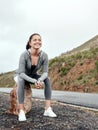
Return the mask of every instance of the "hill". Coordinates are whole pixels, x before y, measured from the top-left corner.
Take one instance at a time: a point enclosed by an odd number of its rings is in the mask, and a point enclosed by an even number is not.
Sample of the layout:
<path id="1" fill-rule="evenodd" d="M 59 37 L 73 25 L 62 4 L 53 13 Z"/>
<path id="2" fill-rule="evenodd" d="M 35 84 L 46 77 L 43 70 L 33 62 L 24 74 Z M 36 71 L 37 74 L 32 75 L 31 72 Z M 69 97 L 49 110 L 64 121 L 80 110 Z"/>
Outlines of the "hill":
<path id="1" fill-rule="evenodd" d="M 51 80 L 52 84 L 52 89 L 57 90 L 71 91 L 86 92 L 93 93 L 91 92 L 98 93 L 98 36 L 95 36 L 95 37 L 89 40 L 80 46 L 74 49 L 68 53 L 63 54 L 50 60 L 49 61 L 49 76 Z M 14 85 L 13 77 L 14 71 L 13 72 L 3 73 L 5 74 L 0 74 L 0 87 L 10 87 Z"/>
<path id="2" fill-rule="evenodd" d="M 96 36 L 92 38 L 86 42 L 76 48 L 75 48 L 70 51 L 69 51 L 66 53 L 64 54 L 70 55 L 75 54 L 79 52 L 86 51 L 84 50 L 89 50 L 90 48 L 94 48 L 98 47 L 98 35 L 96 35 Z"/>

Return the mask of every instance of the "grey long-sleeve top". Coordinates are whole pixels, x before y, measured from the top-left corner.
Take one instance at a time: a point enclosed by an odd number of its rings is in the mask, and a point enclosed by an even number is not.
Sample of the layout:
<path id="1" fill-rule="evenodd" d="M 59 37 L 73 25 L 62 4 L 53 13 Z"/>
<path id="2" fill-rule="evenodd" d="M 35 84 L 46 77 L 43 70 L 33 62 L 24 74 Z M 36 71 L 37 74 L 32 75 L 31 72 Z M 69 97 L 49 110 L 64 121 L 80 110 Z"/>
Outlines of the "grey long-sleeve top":
<path id="1" fill-rule="evenodd" d="M 27 81 L 32 83 L 36 83 L 37 80 L 33 78 L 31 78 L 30 74 L 31 76 L 31 65 L 32 67 L 30 53 L 27 49 L 26 51 L 21 54 L 19 62 L 19 67 L 17 71 L 16 72 L 16 76 L 17 74 L 21 76 L 20 77 Z M 40 51 L 38 62 L 36 67 L 32 73 L 34 74 L 37 73 L 37 72 L 42 66 L 42 73 L 40 78 L 38 79 L 42 82 L 48 75 L 48 56 L 44 51 Z"/>

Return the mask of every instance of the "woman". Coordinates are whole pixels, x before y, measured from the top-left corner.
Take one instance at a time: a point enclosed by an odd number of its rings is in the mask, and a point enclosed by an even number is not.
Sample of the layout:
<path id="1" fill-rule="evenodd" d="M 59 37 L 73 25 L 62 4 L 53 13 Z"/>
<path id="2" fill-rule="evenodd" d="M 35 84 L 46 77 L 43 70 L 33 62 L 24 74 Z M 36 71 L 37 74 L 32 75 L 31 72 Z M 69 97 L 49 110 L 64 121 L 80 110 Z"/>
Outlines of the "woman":
<path id="1" fill-rule="evenodd" d="M 18 95 L 19 107 L 19 121 L 25 121 L 26 119 L 25 113 L 24 110 L 24 88 L 25 84 L 30 83 L 35 84 L 36 88 L 41 88 L 44 82 L 45 88 L 44 87 L 45 103 L 45 109 L 44 116 L 55 117 L 56 117 L 56 114 L 52 111 L 51 106 L 51 86 L 50 81 L 48 77 L 48 57 L 46 53 L 40 50 L 40 49 L 42 45 L 42 40 L 40 35 L 36 33 L 35 33 L 31 35 L 28 42 L 26 46 L 26 51 L 20 56 L 19 67 L 19 68 L 16 73 L 15 78 L 14 78 L 17 84 L 18 88 L 17 95 Z M 42 69 L 42 73 L 40 76 L 37 72 L 41 67 Z"/>

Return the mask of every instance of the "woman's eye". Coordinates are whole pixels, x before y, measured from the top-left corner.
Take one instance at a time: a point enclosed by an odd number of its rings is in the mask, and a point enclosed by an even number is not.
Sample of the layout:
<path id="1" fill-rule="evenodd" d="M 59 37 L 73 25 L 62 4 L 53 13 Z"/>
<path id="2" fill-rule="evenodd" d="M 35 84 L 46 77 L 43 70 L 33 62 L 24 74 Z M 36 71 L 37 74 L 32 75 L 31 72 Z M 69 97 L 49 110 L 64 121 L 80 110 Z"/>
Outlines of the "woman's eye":
<path id="1" fill-rule="evenodd" d="M 40 41 L 41 41 L 41 39 L 37 40 Z"/>
<path id="2" fill-rule="evenodd" d="M 37 41 L 35 38 L 33 41 Z"/>

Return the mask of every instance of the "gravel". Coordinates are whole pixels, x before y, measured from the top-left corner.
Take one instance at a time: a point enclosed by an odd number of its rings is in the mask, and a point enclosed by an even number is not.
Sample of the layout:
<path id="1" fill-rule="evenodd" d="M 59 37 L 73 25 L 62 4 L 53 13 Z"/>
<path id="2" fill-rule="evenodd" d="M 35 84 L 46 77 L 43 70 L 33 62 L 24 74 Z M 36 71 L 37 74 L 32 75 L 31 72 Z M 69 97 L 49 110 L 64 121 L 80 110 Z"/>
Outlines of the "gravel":
<path id="1" fill-rule="evenodd" d="M 6 110 L 9 109 L 9 94 L 8 94 L 1 92 L 0 93 L 0 130 L 98 130 L 98 112 L 93 111 L 81 108 L 75 107 L 65 104 L 54 101 L 52 101 L 52 107 L 54 111 L 57 115 L 57 117 L 55 118 L 45 117 L 43 116 L 44 108 L 44 101 L 39 99 L 32 99 L 32 108 L 30 112 L 26 114 L 27 120 L 28 121 L 23 122 L 19 122 L 18 119 L 19 118 L 15 115 L 13 115 L 6 113 Z"/>

